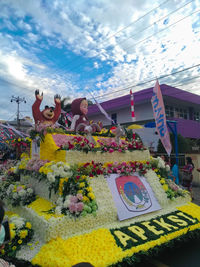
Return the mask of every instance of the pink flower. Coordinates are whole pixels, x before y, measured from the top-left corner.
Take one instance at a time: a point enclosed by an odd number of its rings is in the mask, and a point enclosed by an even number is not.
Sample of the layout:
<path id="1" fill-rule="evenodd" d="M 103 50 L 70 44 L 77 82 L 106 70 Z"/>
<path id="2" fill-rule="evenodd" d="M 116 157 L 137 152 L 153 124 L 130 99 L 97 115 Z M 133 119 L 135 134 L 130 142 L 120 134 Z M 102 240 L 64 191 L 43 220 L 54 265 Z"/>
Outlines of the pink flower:
<path id="1" fill-rule="evenodd" d="M 78 200 L 77 196 L 71 196 L 70 198 L 70 202 L 73 203 L 77 203 L 78 201 Z"/>
<path id="2" fill-rule="evenodd" d="M 69 209 L 71 213 L 75 213 L 77 211 L 77 207 L 76 203 L 70 203 L 69 205 Z"/>
<path id="3" fill-rule="evenodd" d="M 77 212 L 78 210 L 79 212 L 83 210 L 84 205 L 83 202 L 78 202 L 76 205 Z"/>
<path id="4" fill-rule="evenodd" d="M 110 153 L 114 152 L 114 149 L 110 148 L 109 150 L 109 154 Z"/>

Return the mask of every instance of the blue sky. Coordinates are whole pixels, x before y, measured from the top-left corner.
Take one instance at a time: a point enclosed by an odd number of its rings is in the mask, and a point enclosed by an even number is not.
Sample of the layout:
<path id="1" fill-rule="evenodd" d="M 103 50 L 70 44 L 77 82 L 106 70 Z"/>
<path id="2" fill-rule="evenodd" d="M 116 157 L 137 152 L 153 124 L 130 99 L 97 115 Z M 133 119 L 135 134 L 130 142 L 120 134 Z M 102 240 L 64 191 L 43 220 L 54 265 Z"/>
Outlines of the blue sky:
<path id="1" fill-rule="evenodd" d="M 86 97 L 91 100 L 91 92 L 100 102 L 129 93 L 131 86 L 133 92 L 153 86 L 156 81 L 148 82 L 154 78 L 178 72 L 176 75 L 172 75 L 159 79 L 160 84 L 164 83 L 200 95 L 200 54 L 199 50 L 200 44 L 200 0 L 158 0 L 133 0 L 51 0 L 0 0 L 0 90 L 1 94 L 0 103 L 0 119 L 13 120 L 16 116 L 16 103 L 10 103 L 11 96 L 25 97 L 26 103 L 20 104 L 20 117 L 32 116 L 31 107 L 35 99 L 34 93 L 37 88 L 44 93 L 43 106 L 53 104 L 53 96 L 58 93 L 63 97 L 70 97 L 70 101 L 78 97 Z M 143 82 L 147 82 L 142 86 L 136 85 Z"/>

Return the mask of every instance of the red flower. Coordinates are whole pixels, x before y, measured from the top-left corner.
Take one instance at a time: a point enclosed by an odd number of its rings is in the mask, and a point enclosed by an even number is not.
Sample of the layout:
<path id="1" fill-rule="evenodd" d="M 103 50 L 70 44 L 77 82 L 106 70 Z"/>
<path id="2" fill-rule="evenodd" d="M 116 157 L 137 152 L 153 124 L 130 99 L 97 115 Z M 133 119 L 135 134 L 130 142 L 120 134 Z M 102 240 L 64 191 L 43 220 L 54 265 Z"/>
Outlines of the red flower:
<path id="1" fill-rule="evenodd" d="M 90 165 L 90 163 L 86 163 L 85 165 L 84 163 L 84 167 L 86 167 Z"/>
<path id="2" fill-rule="evenodd" d="M 109 154 L 110 153 L 114 152 L 114 149 L 110 148 L 109 150 Z"/>
<path id="3" fill-rule="evenodd" d="M 96 172 L 97 174 L 98 175 L 103 174 L 103 171 L 99 169 L 98 168 Z"/>

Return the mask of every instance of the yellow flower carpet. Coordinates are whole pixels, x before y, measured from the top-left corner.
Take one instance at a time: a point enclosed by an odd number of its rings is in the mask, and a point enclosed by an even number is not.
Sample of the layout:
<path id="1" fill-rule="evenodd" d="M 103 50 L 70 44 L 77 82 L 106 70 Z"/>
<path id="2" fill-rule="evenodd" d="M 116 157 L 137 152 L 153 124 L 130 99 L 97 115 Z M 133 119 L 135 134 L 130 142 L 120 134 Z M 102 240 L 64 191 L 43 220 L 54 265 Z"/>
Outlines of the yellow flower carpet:
<path id="1" fill-rule="evenodd" d="M 129 257 L 141 251 L 147 251 L 155 246 L 159 246 L 176 238 L 196 229 L 200 228 L 200 207 L 192 203 L 187 203 L 189 204 L 177 208 L 177 211 L 152 219 L 148 221 L 138 222 L 134 224 L 116 229 L 108 229 L 102 228 L 89 233 L 69 238 L 66 240 L 59 238 L 52 240 L 43 246 L 37 255 L 33 258 L 32 263 L 34 264 L 38 264 L 45 267 L 69 267 L 80 262 L 89 262 L 95 266 L 98 267 L 108 266 L 123 261 L 124 258 Z"/>

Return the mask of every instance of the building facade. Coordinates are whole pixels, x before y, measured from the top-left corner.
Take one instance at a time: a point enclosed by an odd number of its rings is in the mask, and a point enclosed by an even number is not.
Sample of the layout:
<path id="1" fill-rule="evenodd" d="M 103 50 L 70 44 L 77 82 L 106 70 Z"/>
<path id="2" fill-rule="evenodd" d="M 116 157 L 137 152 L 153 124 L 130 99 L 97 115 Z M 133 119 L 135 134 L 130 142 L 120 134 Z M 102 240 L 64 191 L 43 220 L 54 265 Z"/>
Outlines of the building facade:
<path id="1" fill-rule="evenodd" d="M 184 137 L 189 138 L 200 139 L 200 96 L 165 84 L 161 84 L 160 87 L 162 92 L 166 113 L 167 120 L 172 121 L 177 121 L 177 132 Z M 101 103 L 101 105 L 113 120 L 117 124 L 132 124 L 130 101 L 130 94 L 110 100 Z M 136 119 L 135 123 L 143 125 L 150 121 L 154 121 L 153 112 L 151 103 L 151 99 L 153 94 L 153 87 L 146 89 L 134 93 L 134 106 Z M 88 115 L 89 119 L 96 121 L 101 121 L 105 127 L 111 124 L 99 110 L 96 104 L 89 107 Z"/>

